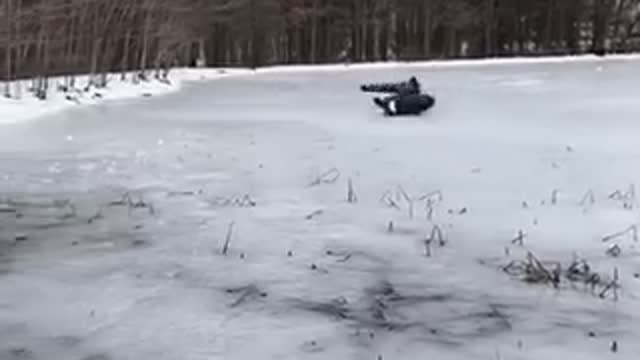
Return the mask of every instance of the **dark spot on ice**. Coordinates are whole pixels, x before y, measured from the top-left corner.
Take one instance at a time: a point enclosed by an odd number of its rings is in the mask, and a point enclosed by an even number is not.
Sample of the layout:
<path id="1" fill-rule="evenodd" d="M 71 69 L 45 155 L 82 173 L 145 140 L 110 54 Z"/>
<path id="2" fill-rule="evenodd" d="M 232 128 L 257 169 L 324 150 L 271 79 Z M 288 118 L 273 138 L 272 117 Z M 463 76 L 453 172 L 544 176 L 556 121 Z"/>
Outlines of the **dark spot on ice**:
<path id="1" fill-rule="evenodd" d="M 78 337 L 72 336 L 60 336 L 55 339 L 58 343 L 64 346 L 69 347 L 73 347 L 79 345 L 82 341 L 82 339 Z"/>
<path id="2" fill-rule="evenodd" d="M 24 347 L 17 347 L 9 350 L 10 355 L 15 358 L 23 359 L 30 358 L 33 356 L 33 352 L 30 350 Z"/>
<path id="3" fill-rule="evenodd" d="M 133 240 L 132 244 L 135 248 L 136 247 L 142 246 L 146 244 L 146 241 L 142 239 L 135 239 L 137 240 Z"/>
<path id="4" fill-rule="evenodd" d="M 24 241 L 28 240 L 28 238 L 26 234 L 16 234 L 15 236 L 15 240 L 16 242 L 20 241 Z"/>
<path id="5" fill-rule="evenodd" d="M 596 337 L 596 333 L 593 331 L 589 331 L 587 335 L 589 336 L 587 337 Z"/>
<path id="6" fill-rule="evenodd" d="M 86 357 L 82 358 L 82 360 L 110 360 L 111 358 L 109 355 L 102 353 L 98 354 L 93 354 Z"/>
<path id="7" fill-rule="evenodd" d="M 74 246 L 80 245 L 79 244 L 79 242 L 77 241 L 72 241 L 71 245 Z"/>
<path id="8" fill-rule="evenodd" d="M 288 257 L 292 257 L 293 256 L 293 252 L 292 251 L 288 251 L 287 254 Z"/>
<path id="9" fill-rule="evenodd" d="M 315 264 L 311 264 L 310 268 L 313 270 L 316 270 L 317 269 L 317 265 Z"/>
<path id="10" fill-rule="evenodd" d="M 264 298 L 268 296 L 267 292 L 260 291 L 256 285 L 249 285 L 245 286 L 236 288 L 226 289 L 225 292 L 229 294 L 239 294 L 239 296 L 234 302 L 229 305 L 229 307 L 233 308 L 245 303 L 246 302 L 257 297 L 261 297 Z"/>

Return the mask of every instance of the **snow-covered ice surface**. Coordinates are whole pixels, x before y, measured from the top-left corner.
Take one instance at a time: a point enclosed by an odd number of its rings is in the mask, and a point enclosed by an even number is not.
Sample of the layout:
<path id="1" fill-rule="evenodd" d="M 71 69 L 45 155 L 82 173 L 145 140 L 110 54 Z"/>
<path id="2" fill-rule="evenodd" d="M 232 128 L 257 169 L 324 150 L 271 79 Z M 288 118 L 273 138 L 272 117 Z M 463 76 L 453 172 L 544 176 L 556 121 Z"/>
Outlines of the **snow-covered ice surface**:
<path id="1" fill-rule="evenodd" d="M 0 133 L 0 162 L 2 189 L 0 211 L 0 359 L 427 359 L 635 359 L 640 352 L 639 257 L 631 233 L 603 243 L 602 238 L 636 224 L 640 214 L 632 196 L 620 199 L 640 177 L 638 141 L 639 61 L 612 61 L 439 68 L 390 68 L 385 70 L 277 72 L 188 84 L 174 95 L 137 102 L 113 103 L 73 109 L 38 120 L 3 127 Z M 617 302 L 609 290 L 602 299 L 583 284 L 562 280 L 558 289 L 546 284 L 527 284 L 500 269 L 511 262 L 525 259 L 528 250 L 542 261 L 558 261 L 565 268 L 574 258 L 585 259 L 605 283 L 617 267 L 620 285 Z M 377 112 L 369 95 L 358 92 L 360 82 L 407 79 L 414 73 L 437 98 L 436 108 L 420 117 L 386 118 Z M 444 247 L 435 241 L 427 258 L 424 242 L 436 224 L 446 236 Z M 432 217 L 429 221 L 423 195 L 434 191 Z M 605 254 L 612 242 L 622 250 L 616 259 Z M 358 201 L 346 202 L 349 181 Z M 413 199 L 413 218 L 400 190 Z M 526 234 L 522 245 L 511 243 L 520 230 Z M 228 252 L 221 254 L 231 222 Z"/>

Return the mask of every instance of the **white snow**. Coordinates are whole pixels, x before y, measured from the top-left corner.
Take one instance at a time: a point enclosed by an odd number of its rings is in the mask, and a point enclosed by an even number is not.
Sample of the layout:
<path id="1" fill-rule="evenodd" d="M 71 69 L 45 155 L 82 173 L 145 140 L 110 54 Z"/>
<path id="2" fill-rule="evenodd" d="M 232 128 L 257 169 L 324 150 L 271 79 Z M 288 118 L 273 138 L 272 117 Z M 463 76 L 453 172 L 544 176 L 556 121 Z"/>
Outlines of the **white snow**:
<path id="1" fill-rule="evenodd" d="M 602 238 L 638 224 L 640 213 L 635 193 L 640 175 L 638 137 L 639 60 L 628 59 L 510 64 L 503 66 L 401 66 L 330 73 L 323 70 L 260 71 L 250 76 L 225 77 L 185 87 L 170 96 L 100 108 L 86 107 L 4 127 L 0 133 L 0 164 L 4 179 L 0 204 L 0 359 L 9 359 L 331 359 L 581 359 L 635 359 L 640 352 L 639 273 L 637 241 L 631 231 L 606 242 Z M 510 262 L 525 259 L 529 250 L 542 261 L 556 261 L 565 269 L 574 258 L 583 259 L 607 281 L 617 267 L 621 288 L 600 298 L 581 283 L 562 281 L 560 287 L 525 283 L 501 271 Z M 419 117 L 386 118 L 357 87 L 364 82 L 407 79 L 414 74 L 438 100 L 433 110 Z M 444 245 L 434 239 L 427 258 L 424 241 L 436 226 L 443 231 Z M 154 209 L 117 205 L 128 190 L 133 204 L 143 198 Z M 44 206 L 54 199 L 70 198 L 74 205 Z M 234 223 L 226 256 L 221 254 L 230 224 Z M 621 250 L 618 258 L 606 255 L 613 243 Z M 358 201 L 347 202 L 349 182 Z M 513 240 L 523 233 L 522 245 Z"/>
<path id="2" fill-rule="evenodd" d="M 31 81 L 23 80 L 12 83 L 12 97 L 7 99 L 4 95 L 0 100 L 0 125 L 13 124 L 53 114 L 63 110 L 89 105 L 95 105 L 107 101 L 133 99 L 142 97 L 163 95 L 177 91 L 187 82 L 207 80 L 249 71 L 241 69 L 177 69 L 170 74 L 170 83 L 161 82 L 152 77 L 148 81 L 144 81 L 134 84 L 131 79 L 131 74 L 128 74 L 126 80 L 120 80 L 120 74 L 110 74 L 107 87 L 103 88 L 92 87 L 89 91 L 83 91 L 89 81 L 89 76 L 78 76 L 76 80 L 76 89 L 68 92 L 57 91 L 58 85 L 66 84 L 64 78 L 50 78 L 50 90 L 48 94 L 49 98 L 43 101 L 36 98 L 27 90 L 31 85 Z"/>

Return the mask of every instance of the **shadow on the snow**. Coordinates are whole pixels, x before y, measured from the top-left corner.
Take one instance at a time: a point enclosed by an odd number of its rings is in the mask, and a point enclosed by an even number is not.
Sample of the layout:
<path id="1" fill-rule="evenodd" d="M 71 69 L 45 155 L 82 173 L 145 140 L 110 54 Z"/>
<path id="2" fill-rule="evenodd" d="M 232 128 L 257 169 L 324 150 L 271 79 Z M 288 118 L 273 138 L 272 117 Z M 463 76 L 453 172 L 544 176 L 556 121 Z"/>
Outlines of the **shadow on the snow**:
<path id="1" fill-rule="evenodd" d="M 364 290 L 360 298 L 352 301 L 342 297 L 324 301 L 296 299 L 291 301 L 291 307 L 343 322 L 359 333 L 363 330 L 394 333 L 411 331 L 413 336 L 421 337 L 425 340 L 443 344 L 454 345 L 462 344 L 469 339 L 479 337 L 489 337 L 512 330 L 512 317 L 509 306 L 495 303 L 484 303 L 478 299 L 466 298 L 455 293 L 443 291 L 439 292 L 398 290 L 390 282 L 384 281 Z"/>

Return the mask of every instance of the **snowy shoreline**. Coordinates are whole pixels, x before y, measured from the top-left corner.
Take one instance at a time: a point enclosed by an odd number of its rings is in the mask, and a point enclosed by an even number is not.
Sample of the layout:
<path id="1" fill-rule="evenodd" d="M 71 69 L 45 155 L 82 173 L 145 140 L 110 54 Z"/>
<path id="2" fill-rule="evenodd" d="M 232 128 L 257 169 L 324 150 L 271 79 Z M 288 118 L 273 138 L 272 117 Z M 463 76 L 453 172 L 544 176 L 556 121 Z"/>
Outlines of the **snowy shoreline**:
<path id="1" fill-rule="evenodd" d="M 246 68 L 175 68 L 169 74 L 169 84 L 153 79 L 133 84 L 130 80 L 120 81 L 120 74 L 111 74 L 107 87 L 86 92 L 78 91 L 72 93 L 73 99 L 68 99 L 69 93 L 58 91 L 49 91 L 47 100 L 40 100 L 29 94 L 25 94 L 30 80 L 21 81 L 19 96 L 8 99 L 4 97 L 0 98 L 0 125 L 10 125 L 32 120 L 78 106 L 99 104 L 111 100 L 121 100 L 164 95 L 178 91 L 188 82 L 206 81 L 231 76 L 324 71 L 342 71 L 405 68 L 438 68 L 516 65 L 573 62 L 630 61 L 640 60 L 640 54 L 623 54 L 603 57 L 591 55 L 536 57 L 490 58 L 479 59 L 445 60 L 405 62 L 398 61 L 344 64 L 294 65 L 280 65 L 263 67 L 254 70 Z M 51 87 L 55 90 L 63 81 L 63 77 L 51 78 Z M 80 75 L 75 79 L 83 87 L 88 81 L 88 75 Z"/>
<path id="2" fill-rule="evenodd" d="M 593 55 L 557 56 L 539 57 L 519 57 L 497 58 L 463 59 L 422 61 L 406 61 L 370 62 L 345 64 L 291 65 L 282 65 L 260 68 L 255 72 L 262 73 L 309 71 L 363 70 L 395 68 L 396 67 L 425 68 L 470 67 L 481 66 L 538 64 L 551 63 L 578 62 L 632 61 L 640 60 L 640 53 L 609 55 L 604 57 Z"/>

